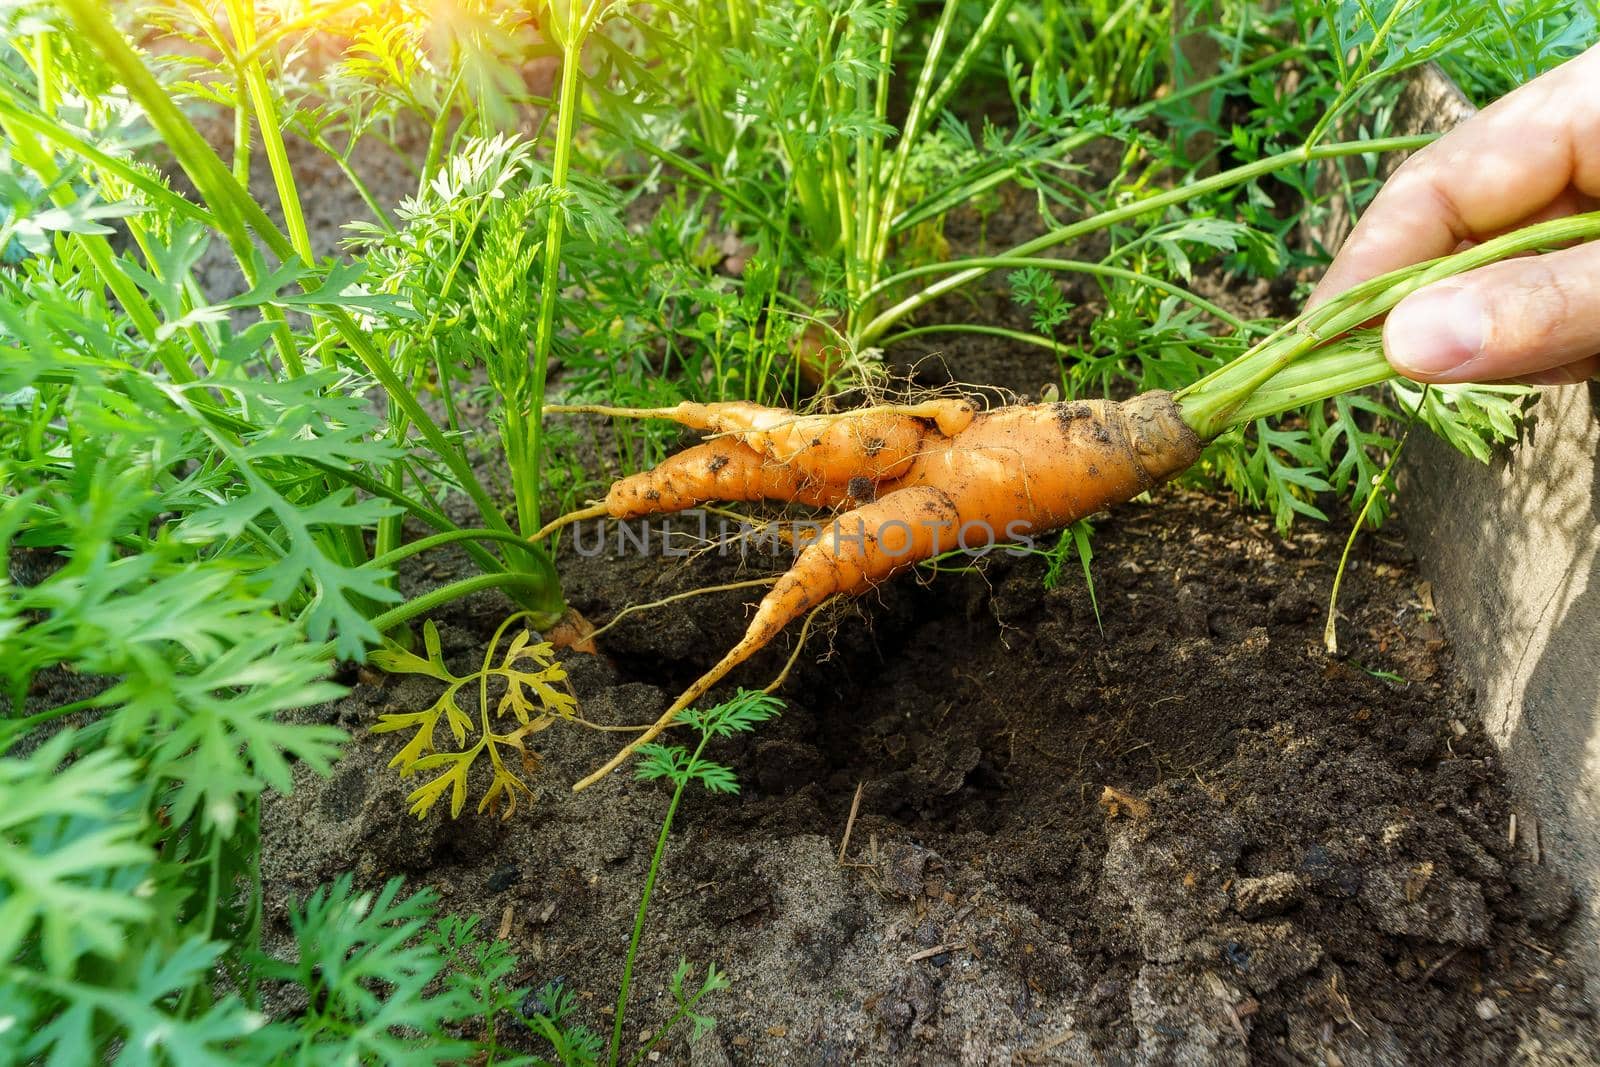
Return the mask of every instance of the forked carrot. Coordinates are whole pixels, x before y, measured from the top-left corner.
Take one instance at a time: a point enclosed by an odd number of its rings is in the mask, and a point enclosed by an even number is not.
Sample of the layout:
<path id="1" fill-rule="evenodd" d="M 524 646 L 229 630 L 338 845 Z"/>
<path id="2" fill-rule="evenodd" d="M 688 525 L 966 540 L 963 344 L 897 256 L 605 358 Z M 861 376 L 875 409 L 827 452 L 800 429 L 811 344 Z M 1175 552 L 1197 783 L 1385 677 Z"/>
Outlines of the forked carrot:
<path id="1" fill-rule="evenodd" d="M 1011 406 L 978 414 L 965 401 L 864 409 L 844 416 L 804 416 L 749 404 L 685 405 L 668 409 L 583 409 L 600 413 L 664 417 L 731 436 L 713 439 L 671 457 L 654 469 L 615 482 L 602 508 L 615 519 L 675 511 L 716 499 L 776 499 L 821 506 L 854 504 L 804 549 L 761 601 L 743 639 L 675 701 L 659 721 L 574 787 L 584 789 L 614 769 L 732 670 L 770 642 L 787 624 L 834 596 L 859 594 L 907 567 L 955 548 L 977 548 L 1052 530 L 1137 495 L 1190 466 L 1199 456 L 1202 442 L 1185 423 L 1169 393 L 1148 393 L 1124 402 L 1094 401 Z"/>

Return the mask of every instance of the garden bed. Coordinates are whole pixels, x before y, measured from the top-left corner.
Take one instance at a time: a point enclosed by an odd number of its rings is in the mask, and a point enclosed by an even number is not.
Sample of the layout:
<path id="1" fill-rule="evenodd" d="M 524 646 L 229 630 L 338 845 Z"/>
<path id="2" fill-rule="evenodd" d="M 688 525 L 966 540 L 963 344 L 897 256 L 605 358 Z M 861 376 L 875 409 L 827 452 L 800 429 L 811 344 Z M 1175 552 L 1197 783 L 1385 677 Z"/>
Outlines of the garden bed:
<path id="1" fill-rule="evenodd" d="M 626 1035 L 635 1048 L 672 1010 L 668 981 L 681 956 L 726 970 L 734 986 L 703 1005 L 720 1025 L 691 1048 L 681 1032 L 661 1050 L 665 1062 L 1311 1062 L 1333 1064 L 1488 1061 L 1591 1062 L 1599 1054 L 1579 967 L 1568 959 L 1564 929 L 1576 903 L 1568 883 L 1508 832 L 1514 801 L 1397 523 L 1358 541 L 1341 598 L 1340 658 L 1322 649 L 1323 612 L 1349 522 L 1299 527 L 1287 539 L 1225 495 L 1168 489 L 1095 523 L 1095 605 L 1073 562 L 1047 592 L 1045 559 L 992 553 L 979 571 L 900 580 L 825 618 L 782 689 L 783 717 L 708 754 L 736 770 L 738 798 L 690 794 L 678 816 L 641 949 Z M 398 873 L 505 938 L 521 961 L 512 981 L 536 989 L 554 981 L 578 993 L 582 1022 L 607 1033 L 619 966 L 670 791 L 620 773 L 581 795 L 567 787 L 614 752 L 619 737 L 563 724 L 538 735 L 537 801 L 513 816 L 409 817 L 404 783 L 386 765 L 403 741 L 368 731 L 380 715 L 430 706 L 438 682 L 364 671 L 349 699 L 307 712 L 354 735 L 332 778 L 299 772 L 294 793 L 266 806 L 263 831 L 269 944 L 287 934 L 285 904 L 350 868 L 368 885 Z M 754 593 L 712 594 L 630 617 L 603 637 L 601 656 L 564 656 L 584 716 L 606 723 L 647 723 L 742 634 Z M 565 541 L 558 561 L 569 602 L 597 622 L 632 604 L 781 570 L 778 557 L 734 550 L 676 559 L 634 545 L 589 523 Z M 899 344 L 890 358 L 926 386 L 959 379 L 981 396 L 1035 393 L 1057 375 L 1051 352 L 981 337 Z M 490 593 L 436 615 L 449 667 L 470 672 L 512 603 Z M 1023 196 L 985 220 L 955 216 L 946 231 L 959 246 L 1026 239 L 1035 223 Z M 1026 326 L 1005 290 L 989 286 L 935 309 L 936 320 Z M 1215 273 L 1199 285 L 1233 307 L 1287 315 L 1286 285 L 1237 287 Z M 472 572 L 464 555 L 441 553 L 401 570 L 408 598 Z M 734 679 L 758 687 L 780 673 L 797 637 L 792 633 Z M 703 529 L 693 514 L 670 522 L 688 545 Z M 1072 293 L 1087 324 L 1095 299 L 1087 285 Z"/>
<path id="2" fill-rule="evenodd" d="M 896 30 L 861 24 L 840 56 L 883 68 L 844 87 L 908 148 L 868 129 L 814 173 L 777 78 L 769 140 L 726 144 L 714 120 L 686 158 L 594 122 L 577 87 L 589 26 L 569 18 L 560 81 L 496 116 L 474 90 L 415 107 L 335 164 L 294 137 L 323 137 L 320 104 L 264 91 L 270 42 L 234 57 L 251 103 L 217 62 L 200 96 L 155 81 L 102 10 L 75 0 L 63 28 L 86 28 L 171 150 L 172 191 L 57 122 L 55 25 L 34 44 L 42 91 L 3 94 L 30 166 L 81 213 L 43 210 L 1 312 L 30 325 L 12 449 L 29 475 L 13 548 L 16 726 L 1 781 L 14 857 L 0 867 L 7 908 L 25 1059 L 182 1044 L 229 1058 L 492 1063 L 522 1051 L 571 1063 L 1365 1063 L 1600 1062 L 1573 917 L 1578 896 L 1546 854 L 1482 721 L 1471 657 L 1458 666 L 1398 518 L 1352 542 L 1334 655 L 1322 624 L 1351 525 L 1344 497 L 1383 492 L 1389 407 L 1332 395 L 1391 374 L 1370 331 L 1345 332 L 1389 305 L 1362 299 L 1276 335 L 1311 279 L 1298 230 L 1326 211 L 1298 137 L 1365 191 L 1365 154 L 1416 149 L 1423 137 L 1321 143 L 1360 93 L 1337 25 L 1320 67 L 1327 121 L 1257 111 L 1286 52 L 1239 67 L 1232 142 L 1206 164 L 1163 151 L 1185 125 L 1179 77 L 1139 108 L 1105 114 L 1005 73 L 1016 126 L 1050 148 L 966 138 L 944 105 L 982 49 L 964 49 L 933 102 L 888 79 Z M 885 345 L 890 382 L 999 404 L 1187 385 L 1187 426 L 1223 458 L 1106 515 L 1041 511 L 1072 527 L 1058 549 L 939 559 L 788 627 L 699 703 L 772 682 L 783 714 L 704 749 L 727 773 L 700 779 L 657 749 L 581 794 L 571 790 L 744 635 L 760 579 L 785 569 L 789 552 L 708 542 L 699 511 L 650 524 L 645 544 L 590 521 L 562 531 L 548 559 L 527 535 L 662 445 L 547 400 L 637 404 L 746 396 L 793 405 L 818 308 L 838 305 L 848 345 Z M 521 620 L 553 621 L 568 604 L 594 621 L 680 594 L 604 629 L 597 654 L 559 652 L 582 722 L 547 691 L 465 743 L 457 754 L 432 718 L 406 746 L 395 717 L 435 706 L 449 671 L 470 676 Z M 55 135 L 104 170 L 109 227 L 55 177 Z M 526 743 L 528 794 L 500 819 L 490 765 Z M 1456 410 L 1433 414 L 1485 451 L 1515 428 Z M 780 71 L 798 55 L 775 21 L 744 43 Z M 913 478 L 842 468 L 853 503 Z M 706 1000 L 674 998 L 684 960 L 715 968 Z M 842 374 L 839 406 L 884 400 L 877 377 Z M 785 198 L 777 220 L 744 179 L 838 195 Z M 945 152 L 1008 163 L 968 189 Z M 342 228 L 420 187 L 425 192 L 377 229 Z M 720 70 L 695 97 L 702 118 L 726 118 Z M 430 662 L 404 657 L 380 635 L 426 636 Z M 930 77 L 959 4 L 926 37 Z M 813 34 L 828 54 L 834 13 L 812 4 Z M 779 158 L 791 169 L 722 173 L 732 161 Z M 1028 412 L 1055 437 L 1067 409 Z M 91 282 L 60 285 L 52 254 Z M 991 84 L 963 104 L 1007 103 Z M 1383 52 L 1384 22 L 1355 68 Z M 329 82 L 366 99 L 361 75 Z"/>
<path id="3" fill-rule="evenodd" d="M 708 1008 L 721 1022 L 694 1062 L 1008 1062 L 1244 1060 L 1364 1063 L 1503 1061 L 1517 1051 L 1590 1061 L 1588 1010 L 1560 933 L 1573 899 L 1562 879 L 1506 837 L 1512 801 L 1407 554 L 1390 535 L 1363 541 L 1344 593 L 1346 658 L 1328 658 L 1319 644 L 1323 604 L 1342 538 L 1337 530 L 1307 530 L 1281 541 L 1266 522 L 1207 495 L 1172 491 L 1098 525 L 1096 580 L 1104 639 L 1081 580 L 1044 592 L 1042 560 L 994 558 L 984 572 L 886 586 L 801 658 L 778 722 L 712 754 L 735 767 L 743 787 L 738 799 L 696 798 L 683 809 L 647 933 L 632 1037 L 661 1020 L 667 976 L 680 954 L 726 968 L 736 984 Z M 295 794 L 267 807 L 265 866 L 273 925 L 281 928 L 283 903 L 353 865 L 366 882 L 399 872 L 505 934 L 522 961 L 518 983 L 565 982 L 600 1027 L 667 792 L 619 775 L 576 797 L 565 786 L 611 751 L 614 738 L 570 727 L 542 733 L 538 803 L 512 818 L 411 819 L 388 760 L 399 743 L 364 731 L 380 713 L 427 706 L 438 686 L 423 678 L 363 682 L 347 700 L 318 712 L 356 734 L 333 779 L 300 774 Z M 567 659 L 587 716 L 605 721 L 646 721 L 742 629 L 741 594 L 729 592 L 635 617 L 606 636 L 604 656 Z M 732 559 L 661 568 L 658 559 L 564 559 L 572 601 L 598 618 L 633 602 L 736 576 Z M 446 658 L 456 667 L 476 658 L 509 605 L 480 598 L 440 618 Z M 758 684 L 781 669 L 782 648 L 748 670 Z M 844 865 L 838 851 L 858 786 L 861 800 Z M 1136 799 L 1105 805 L 1107 785 Z"/>
<path id="4" fill-rule="evenodd" d="M 1513 799 L 1397 525 L 1358 541 L 1342 596 L 1341 658 L 1321 647 L 1326 597 L 1349 525 L 1300 526 L 1287 538 L 1225 496 L 1168 488 L 1095 524 L 1095 606 L 1074 564 L 1046 591 L 1044 558 L 992 553 L 979 571 L 895 582 L 827 618 L 781 691 L 785 714 L 747 739 L 711 750 L 738 773 L 739 797 L 691 796 L 680 813 L 649 920 L 628 1028 L 636 1043 L 671 1011 L 667 979 L 681 956 L 727 970 L 735 985 L 706 1006 L 721 1024 L 695 1047 L 666 1046 L 668 1062 L 1181 1062 L 1261 1060 L 1357 1064 L 1509 1059 L 1586 1063 L 1600 1052 L 1563 929 L 1575 902 L 1568 883 L 1508 833 Z M 619 963 L 669 792 L 620 774 L 577 796 L 567 786 L 614 751 L 618 736 L 560 725 L 538 736 L 537 802 L 505 821 L 486 814 L 411 819 L 404 784 L 386 765 L 402 741 L 367 732 L 380 714 L 423 709 L 439 695 L 434 680 L 363 672 L 349 699 L 308 712 L 354 735 L 332 779 L 298 773 L 294 795 L 268 804 L 263 832 L 270 938 L 286 933 L 284 905 L 352 866 L 364 883 L 399 873 L 506 937 L 521 962 L 514 981 L 536 988 L 554 980 L 577 992 L 589 1025 L 607 1031 Z M 743 632 L 751 592 L 711 594 L 631 617 L 603 636 L 601 656 L 565 656 L 584 716 L 602 722 L 647 722 Z M 686 559 L 645 552 L 590 524 L 565 541 L 559 562 L 570 603 L 598 621 L 631 604 L 777 571 L 778 558 L 729 550 Z M 903 345 L 892 354 L 929 385 L 954 377 L 1025 395 L 1055 375 L 1050 352 L 964 337 L 947 347 Z M 470 671 L 512 604 L 495 593 L 465 601 L 437 616 L 447 663 Z M 438 555 L 401 573 L 409 597 L 471 572 L 465 556 Z M 737 676 L 756 687 L 779 674 L 795 634 Z M 1001 291 L 977 293 L 979 317 L 1004 325 L 1019 313 Z M 1260 284 L 1226 298 L 1272 311 L 1281 298 Z M 672 521 L 686 545 L 703 529 L 693 514 Z"/>

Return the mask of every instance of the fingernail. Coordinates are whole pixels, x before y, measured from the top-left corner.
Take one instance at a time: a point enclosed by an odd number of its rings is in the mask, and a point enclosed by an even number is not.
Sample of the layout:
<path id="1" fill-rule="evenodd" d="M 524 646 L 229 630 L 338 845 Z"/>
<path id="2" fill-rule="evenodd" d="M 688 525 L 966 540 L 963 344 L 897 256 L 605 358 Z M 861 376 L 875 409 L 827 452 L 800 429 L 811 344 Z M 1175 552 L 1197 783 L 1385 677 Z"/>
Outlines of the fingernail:
<path id="1" fill-rule="evenodd" d="M 1482 302 L 1472 289 L 1461 287 L 1433 287 L 1405 299 L 1390 314 L 1384 332 L 1386 353 L 1391 364 L 1407 376 L 1430 377 L 1445 373 L 1479 356 L 1482 352 L 1486 330 L 1485 311 Z"/>

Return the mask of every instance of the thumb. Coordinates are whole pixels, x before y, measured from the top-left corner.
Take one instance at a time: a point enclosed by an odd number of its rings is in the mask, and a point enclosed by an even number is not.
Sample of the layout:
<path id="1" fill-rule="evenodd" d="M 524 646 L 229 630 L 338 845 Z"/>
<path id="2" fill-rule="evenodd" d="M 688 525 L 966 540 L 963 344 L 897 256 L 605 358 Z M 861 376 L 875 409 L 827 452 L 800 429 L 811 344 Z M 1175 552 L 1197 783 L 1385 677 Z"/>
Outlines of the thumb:
<path id="1" fill-rule="evenodd" d="M 1600 351 L 1600 241 L 1561 251 L 1496 263 L 1428 287 L 1402 300 L 1391 312 L 1384 327 L 1384 347 L 1390 363 L 1405 377 L 1436 383 L 1479 382 L 1521 378 L 1548 383 L 1580 380 L 1594 373 Z"/>

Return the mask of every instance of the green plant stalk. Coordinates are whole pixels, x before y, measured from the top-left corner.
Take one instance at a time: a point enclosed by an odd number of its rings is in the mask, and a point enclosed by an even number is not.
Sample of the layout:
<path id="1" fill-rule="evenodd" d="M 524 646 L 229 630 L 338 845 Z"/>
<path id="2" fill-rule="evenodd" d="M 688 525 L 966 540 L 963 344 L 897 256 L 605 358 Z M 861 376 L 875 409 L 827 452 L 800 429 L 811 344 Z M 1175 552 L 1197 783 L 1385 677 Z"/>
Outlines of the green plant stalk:
<path id="1" fill-rule="evenodd" d="M 712 987 L 703 987 L 684 1001 L 674 1012 L 629 1059 L 629 1067 L 634 1067 L 648 1059 L 652 1050 L 670 1034 L 681 1020 L 688 1015 L 701 1000 L 712 991 Z"/>
<path id="2" fill-rule="evenodd" d="M 1018 165 L 1012 165 L 936 193 L 902 213 L 890 222 L 890 233 L 896 233 L 942 214 L 970 199 L 1015 178 L 1019 170 Z M 1307 50 L 1302 46 L 1296 46 L 1267 56 L 1250 64 L 1180 88 L 1162 98 L 1149 101 L 1118 113 L 1131 124 L 1146 119 L 1160 108 L 1215 89 L 1238 79 L 1279 66 Z M 1098 131 L 1089 130 L 1064 138 L 1051 148 L 1050 156 L 1059 158 L 1104 136 Z"/>
<path id="3" fill-rule="evenodd" d="M 712 190 L 725 200 L 739 207 L 769 230 L 780 235 L 784 232 L 782 224 L 759 206 L 705 168 L 685 156 L 628 132 L 596 115 L 590 114 L 584 117 L 588 125 L 619 140 L 625 140 L 634 148 L 671 167 L 700 184 Z M 556 111 L 559 103 L 553 98 L 529 94 L 525 99 L 529 104 Z"/>
<path id="4" fill-rule="evenodd" d="M 240 184 L 168 95 L 115 26 L 106 7 L 91 0 L 62 0 L 62 4 L 84 35 L 118 77 L 132 98 L 144 108 L 147 118 L 161 134 L 211 210 L 214 230 L 224 235 L 248 283 L 254 285 L 258 278 L 250 255 L 252 247 L 249 233 L 253 228 L 276 254 L 285 259 L 294 252 L 291 245 Z M 305 372 L 281 311 L 271 308 L 263 312 L 278 322 L 275 340 L 286 369 L 295 376 Z"/>
<path id="5" fill-rule="evenodd" d="M 864 131 L 857 152 L 856 194 L 859 200 L 858 231 L 869 244 L 866 277 L 874 280 L 880 271 L 877 253 L 879 224 L 883 213 L 882 194 L 884 133 L 881 129 L 872 131 L 870 138 Z M 898 0 L 887 0 L 885 24 L 880 38 L 878 54 L 878 69 L 873 92 L 873 114 L 885 127 L 888 123 L 890 73 L 894 53 L 895 23 L 894 14 L 898 9 Z"/>
<path id="6" fill-rule="evenodd" d="M 1176 297 L 1204 311 L 1235 330 L 1242 332 L 1249 328 L 1247 323 L 1218 305 L 1181 286 L 1141 272 L 1095 262 L 1039 257 L 1011 256 L 965 258 L 955 263 L 933 263 L 902 271 L 895 277 L 907 279 L 968 268 L 1059 270 L 1130 281 Z"/>
<path id="7" fill-rule="evenodd" d="M 388 633 L 455 600 L 491 589 L 521 590 L 537 597 L 545 592 L 543 582 L 539 576 L 513 571 L 472 576 L 435 589 L 375 616 L 371 621 L 379 632 Z M 538 630 L 549 625 L 556 620 L 547 614 L 528 611 L 527 616 Z M 317 657 L 331 661 L 337 653 L 335 642 L 329 641 L 318 648 Z"/>
<path id="8" fill-rule="evenodd" d="M 452 529 L 412 541 L 385 554 L 375 556 L 368 565 L 374 568 L 387 568 L 407 558 L 453 543 L 491 541 L 500 542 L 526 548 L 527 539 L 512 532 L 484 529 Z"/>
<path id="9" fill-rule="evenodd" d="M 1044 250 L 1182 203 L 1254 180 L 1282 168 L 1308 162 L 1354 155 L 1420 149 L 1435 140 L 1438 135 L 1426 134 L 1299 148 L 1279 153 L 1049 231 L 1004 253 L 1005 258 L 1032 256 Z M 858 347 L 871 346 L 893 325 L 945 294 L 985 276 L 993 268 L 969 265 L 968 260 L 957 260 L 947 265 L 957 272 L 909 296 L 879 314 L 861 330 L 855 340 Z M 879 294 L 902 281 L 903 275 L 893 275 L 879 282 L 868 295 Z"/>
<path id="10" fill-rule="evenodd" d="M 1423 395 L 1407 423 L 1405 430 L 1391 453 L 1383 470 L 1375 480 L 1353 524 L 1342 551 L 1329 595 L 1329 602 L 1323 635 L 1324 646 L 1330 655 L 1337 655 L 1337 604 L 1343 580 L 1354 544 L 1367 519 L 1368 514 L 1380 496 L 1392 485 L 1391 476 L 1415 426 L 1429 386 L 1425 386 Z"/>
<path id="11" fill-rule="evenodd" d="M 456 69 L 434 118 L 431 127 L 429 141 L 418 180 L 418 196 L 422 194 L 434 177 L 441 159 L 446 136 L 450 126 L 451 105 L 459 88 L 464 69 L 459 59 L 459 43 L 452 41 L 451 50 L 451 63 Z"/>
<path id="12" fill-rule="evenodd" d="M 436 332 L 443 308 L 453 292 L 456 278 L 470 251 L 473 240 L 493 200 L 486 196 L 479 205 L 463 236 L 458 242 L 458 251 L 446 273 L 438 298 L 438 303 L 422 331 L 409 339 L 402 353 L 402 367 L 404 353 L 425 349 Z M 395 515 L 380 520 L 376 533 L 375 549 L 380 554 L 387 553 L 401 543 L 403 516 Z M 397 397 L 390 397 L 388 401 L 388 418 L 396 442 L 403 448 L 411 425 Z M 405 474 L 403 459 L 396 459 L 386 477 L 388 485 L 396 491 L 403 490 Z M 441 357 L 435 364 L 441 388 L 448 395 L 448 372 Z M 420 370 L 412 375 L 413 384 L 420 378 Z M 448 409 L 453 413 L 452 403 Z"/>
<path id="13" fill-rule="evenodd" d="M 47 115 L 54 115 L 56 108 L 54 85 L 54 57 L 52 35 L 49 31 L 42 31 L 37 34 L 35 60 L 35 76 L 38 89 L 38 105 L 41 112 Z"/>
<path id="14" fill-rule="evenodd" d="M 285 258 L 295 254 L 293 246 L 242 187 L 167 94 L 112 23 L 106 8 L 92 0 L 61 0 L 76 23 L 149 117 L 209 206 L 217 224 L 251 281 L 249 231 L 255 231 L 276 255 Z M 509 531 L 510 527 L 460 451 L 447 438 L 375 345 L 344 310 L 332 307 L 323 312 L 337 334 L 400 407 L 472 499 L 488 527 Z M 536 583 L 523 583 L 519 592 L 526 596 L 537 590 L 543 594 L 524 603 L 538 612 L 541 626 L 552 624 L 563 609 L 553 566 L 542 552 L 525 553 L 532 562 Z M 298 356 L 289 345 L 287 350 L 298 365 Z"/>
<path id="15" fill-rule="evenodd" d="M 347 153 L 341 153 L 319 132 L 302 130 L 300 134 L 307 142 L 320 151 L 338 166 L 374 218 L 377 224 L 391 236 L 397 232 L 388 211 L 378 200 L 368 184 L 350 163 Z"/>
<path id="16" fill-rule="evenodd" d="M 328 21 L 337 15 L 362 4 L 366 0 L 333 0 L 329 2 L 317 4 L 304 14 L 294 18 L 286 18 L 276 23 L 266 34 L 255 37 L 253 46 L 237 57 L 240 62 L 250 61 L 274 47 L 285 38 Z"/>
<path id="17" fill-rule="evenodd" d="M 927 53 L 916 84 L 903 128 L 897 141 L 883 189 L 880 228 L 883 232 L 872 240 L 871 256 L 874 263 L 881 262 L 887 246 L 887 224 L 895 215 L 899 191 L 913 146 L 920 130 L 924 111 L 933 88 L 933 80 L 956 13 L 960 5 L 958 0 L 946 0 L 930 39 Z"/>
<path id="18" fill-rule="evenodd" d="M 111 247 L 104 235 L 76 233 L 66 235 L 66 241 L 88 258 L 94 274 L 110 289 L 142 338 L 150 342 L 163 366 L 176 382 L 191 381 L 195 376 L 170 345 L 154 343 L 160 324 L 159 317 L 143 294 L 125 272 L 117 268 Z M 69 206 L 73 201 L 72 190 L 60 182 L 60 173 L 53 159 L 36 138 L 14 128 L 8 114 L 0 117 L 0 129 L 5 131 L 17 156 L 32 169 L 42 182 L 54 188 L 50 200 L 59 207 Z"/>
<path id="19" fill-rule="evenodd" d="M 568 189 L 568 177 L 576 128 L 577 88 L 583 43 L 592 24 L 592 0 L 585 0 L 581 7 L 575 4 L 569 9 L 566 31 L 562 41 L 562 67 L 556 131 L 550 181 L 551 203 L 542 274 L 531 375 L 530 405 L 527 412 L 508 411 L 507 421 L 526 417 L 530 425 L 531 455 L 511 458 L 520 528 L 527 533 L 540 528 L 539 492 L 541 488 L 544 445 L 541 414 L 544 404 L 549 360 L 553 341 L 555 307 L 560 280 L 560 259 L 564 228 L 564 196 Z"/>
<path id="20" fill-rule="evenodd" d="M 97 272 L 123 305 L 134 325 L 145 339 L 153 342 L 160 320 L 142 294 L 124 273 L 115 269 L 109 243 L 103 235 L 78 233 L 67 235 L 89 257 Z M 61 173 L 54 159 L 37 137 L 27 136 L 13 128 L 8 114 L 0 117 L 0 129 L 4 130 L 16 155 L 35 173 L 43 184 L 54 189 L 49 198 L 57 207 L 68 207 L 75 201 L 72 191 L 62 180 Z M 53 101 L 53 93 L 46 90 L 42 81 L 51 70 L 50 51 L 47 43 L 41 39 L 38 59 L 41 107 Z M 43 110 L 46 123 L 52 114 L 52 110 Z"/>
<path id="21" fill-rule="evenodd" d="M 149 232 L 137 217 L 126 219 L 127 231 L 143 255 L 152 275 L 159 281 L 168 282 L 175 280 L 168 277 L 150 251 Z M 184 327 L 183 332 L 208 372 L 213 370 L 217 361 L 217 353 L 210 337 L 200 325 L 192 324 Z M 191 274 L 186 274 L 181 280 L 181 311 L 186 315 L 195 310 L 198 288 Z M 174 380 L 184 382 L 194 379 L 189 367 L 180 360 L 169 361 L 181 369 L 179 374 L 174 376 Z M 173 368 L 164 359 L 163 365 L 171 375 Z"/>
<path id="22" fill-rule="evenodd" d="M 1354 68 L 1341 77 L 1339 91 L 1335 99 L 1322 113 L 1305 142 L 1308 147 L 1317 143 L 1350 102 L 1364 87 L 1364 81 L 1373 60 L 1382 48 L 1402 13 L 1413 6 L 1411 0 L 1396 0 L 1384 22 L 1378 27 L 1371 42 L 1361 52 Z M 1335 55 L 1336 60 L 1343 60 L 1342 55 Z"/>
<path id="23" fill-rule="evenodd" d="M 261 135 L 291 244 L 302 262 L 308 266 L 315 266 L 315 257 L 304 215 L 302 203 L 281 130 L 282 123 L 259 51 L 255 50 L 256 14 L 253 0 L 228 0 L 229 19 L 235 35 L 234 50 L 250 52 L 252 58 L 239 64 Z M 359 565 L 367 559 L 366 546 L 358 531 L 345 527 L 335 540 L 344 563 Z M 332 346 L 319 345 L 323 367 L 330 370 L 337 364 Z M 236 155 L 233 172 L 237 181 L 242 170 L 244 188 L 248 189 L 248 158 L 248 154 L 242 167 Z M 250 134 L 248 118 L 243 118 L 242 123 L 247 154 Z M 313 322 L 313 328 L 321 339 L 324 328 L 322 322 Z M 377 604 L 368 604 L 371 610 L 377 610 Z"/>
<path id="24" fill-rule="evenodd" d="M 614 1012 L 613 1032 L 609 1050 L 609 1063 L 614 1067 L 619 1061 L 623 1039 L 623 1027 L 633 972 L 644 930 L 648 909 L 667 844 L 669 832 L 690 778 L 687 773 L 678 779 L 667 813 L 663 820 L 639 902 L 621 977 L 617 1002 Z M 691 768 L 697 763 L 712 735 L 702 731 L 701 738 L 688 763 Z"/>
<path id="25" fill-rule="evenodd" d="M 292 246 L 303 262 L 310 266 L 316 263 L 304 215 L 303 209 L 283 138 L 277 108 L 259 54 L 241 65 L 246 83 Z M 249 51 L 254 43 L 255 29 L 255 10 L 253 0 L 229 0 L 228 8 L 239 48 Z M 325 357 L 325 362 L 331 366 L 332 354 Z"/>
<path id="26" fill-rule="evenodd" d="M 1235 409 L 1230 420 L 1232 425 L 1246 425 L 1256 420 L 1299 409 L 1332 397 L 1382 383 L 1394 377 L 1394 371 L 1383 354 L 1380 338 L 1374 333 L 1336 340 L 1301 357 L 1268 379 Z"/>
<path id="27" fill-rule="evenodd" d="M 102 6 L 92 0 L 61 0 L 81 29 L 149 117 L 211 209 L 217 228 L 235 250 L 235 256 L 250 275 L 250 233 L 253 229 L 281 259 L 294 255 L 294 247 L 234 177 L 126 42 Z M 350 315 L 335 307 L 323 313 L 341 339 L 399 406 L 468 494 L 491 529 L 511 530 L 467 461 L 449 441 L 387 360 Z"/>
<path id="28" fill-rule="evenodd" d="M 1010 12 L 1014 0 L 991 0 L 985 16 L 968 40 L 937 88 L 922 109 L 915 125 L 908 125 L 911 136 L 916 139 L 924 132 L 930 119 L 942 111 L 950 97 L 960 87 L 994 32 Z"/>
<path id="29" fill-rule="evenodd" d="M 246 76 L 241 65 L 235 68 L 234 144 L 232 163 L 232 172 L 240 185 L 248 188 L 251 162 L 251 146 L 253 134 L 249 108 L 245 102 L 249 94 Z"/>
<path id="30" fill-rule="evenodd" d="M 1510 257 L 1600 238 L 1600 211 L 1584 213 L 1526 227 L 1457 253 L 1371 279 L 1289 323 L 1228 364 L 1176 394 L 1185 422 L 1204 440 L 1210 440 L 1232 428 L 1330 398 L 1348 390 L 1388 380 L 1396 375 L 1384 358 L 1374 330 L 1351 335 L 1365 323 L 1387 313 L 1404 298 L 1429 285 Z"/>
<path id="31" fill-rule="evenodd" d="M 846 160 L 846 151 L 842 136 L 836 132 L 829 136 L 829 155 L 830 161 L 828 185 L 832 187 L 834 203 L 833 212 L 836 219 L 839 243 L 844 252 L 844 263 L 847 291 L 853 294 L 863 289 L 861 278 L 862 263 L 856 243 L 855 213 L 850 209 L 851 191 L 850 173 Z M 823 81 L 824 108 L 830 113 L 839 113 L 841 103 L 830 82 Z"/>
<path id="32" fill-rule="evenodd" d="M 1037 334 L 1006 328 L 973 323 L 951 323 L 906 329 L 881 338 L 880 346 L 887 347 L 901 341 L 921 336 L 956 333 L 990 336 L 1043 348 L 1058 353 L 1062 345 L 1054 339 Z"/>

